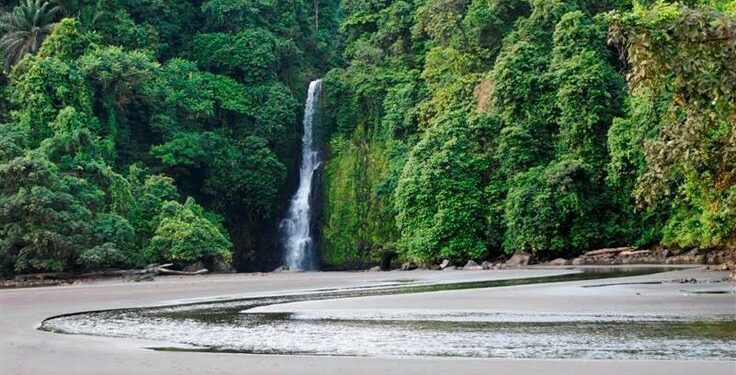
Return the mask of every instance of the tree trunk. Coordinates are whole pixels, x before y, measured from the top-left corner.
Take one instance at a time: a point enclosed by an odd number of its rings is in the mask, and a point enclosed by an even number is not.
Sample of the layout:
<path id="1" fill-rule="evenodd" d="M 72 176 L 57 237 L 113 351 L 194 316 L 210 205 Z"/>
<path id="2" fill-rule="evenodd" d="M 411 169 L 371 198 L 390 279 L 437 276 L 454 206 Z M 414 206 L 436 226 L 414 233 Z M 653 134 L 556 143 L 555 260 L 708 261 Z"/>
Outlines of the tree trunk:
<path id="1" fill-rule="evenodd" d="M 315 33 L 317 33 L 319 29 L 319 0 L 313 0 L 314 9 L 315 17 Z"/>

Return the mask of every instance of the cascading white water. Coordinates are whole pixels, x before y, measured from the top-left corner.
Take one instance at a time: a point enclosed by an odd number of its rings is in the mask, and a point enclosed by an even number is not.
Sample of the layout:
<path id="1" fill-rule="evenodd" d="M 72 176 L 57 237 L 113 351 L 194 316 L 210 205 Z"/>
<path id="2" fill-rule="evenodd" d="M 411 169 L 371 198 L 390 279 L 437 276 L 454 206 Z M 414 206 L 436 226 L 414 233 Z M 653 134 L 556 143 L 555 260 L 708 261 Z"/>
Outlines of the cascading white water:
<path id="1" fill-rule="evenodd" d="M 310 83 L 304 112 L 302 146 L 302 160 L 300 168 L 300 176 L 298 189 L 291 200 L 287 217 L 282 221 L 281 226 L 285 244 L 285 263 L 291 269 L 312 270 L 316 269 L 313 251 L 313 241 L 310 228 L 311 218 L 310 197 L 311 197 L 313 177 L 320 164 L 319 156 L 313 145 L 313 127 L 318 109 L 322 80 L 315 80 Z"/>

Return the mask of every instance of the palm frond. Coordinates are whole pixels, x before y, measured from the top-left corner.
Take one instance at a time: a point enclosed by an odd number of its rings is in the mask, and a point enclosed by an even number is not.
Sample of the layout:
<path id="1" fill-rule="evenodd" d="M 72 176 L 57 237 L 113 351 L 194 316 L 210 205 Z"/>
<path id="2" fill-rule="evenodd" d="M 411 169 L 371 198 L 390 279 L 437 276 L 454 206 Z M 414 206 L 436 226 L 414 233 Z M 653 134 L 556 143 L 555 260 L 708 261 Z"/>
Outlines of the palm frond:
<path id="1" fill-rule="evenodd" d="M 8 70 L 27 54 L 37 52 L 43 40 L 52 30 L 55 18 L 61 13 L 61 8 L 46 1 L 38 0 L 23 0 L 11 11 L 0 14 L 0 31 L 2 35 L 0 39 L 0 47 L 5 63 L 5 69 Z"/>

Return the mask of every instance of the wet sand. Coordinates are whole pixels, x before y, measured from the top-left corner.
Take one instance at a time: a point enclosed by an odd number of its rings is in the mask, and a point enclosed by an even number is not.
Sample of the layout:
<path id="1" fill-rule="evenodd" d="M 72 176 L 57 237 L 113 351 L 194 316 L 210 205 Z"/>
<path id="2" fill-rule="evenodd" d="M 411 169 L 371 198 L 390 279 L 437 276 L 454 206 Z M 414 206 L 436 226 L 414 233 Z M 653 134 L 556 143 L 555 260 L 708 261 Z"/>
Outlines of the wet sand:
<path id="1" fill-rule="evenodd" d="M 258 307 L 248 312 L 301 312 L 380 311 L 417 311 L 450 310 L 459 312 L 504 313 L 519 315 L 547 314 L 556 315 L 624 315 L 632 317 L 653 315 L 677 318 L 708 318 L 718 315 L 736 314 L 736 294 L 715 294 L 701 293 L 708 291 L 735 291 L 736 284 L 718 282 L 728 274 L 695 270 L 685 270 L 640 276 L 545 284 L 533 284 L 510 287 L 445 291 L 404 295 L 391 295 L 296 302 Z M 695 278 L 699 283 L 677 283 L 672 280 Z"/>
<path id="2" fill-rule="evenodd" d="M 124 339 L 54 334 L 35 330 L 43 319 L 62 314 L 93 310 L 160 305 L 228 297 L 241 297 L 284 292 L 295 292 L 321 288 L 354 287 L 399 280 L 452 281 L 479 280 L 554 275 L 571 272 L 562 268 L 491 271 L 425 271 L 374 273 L 288 273 L 261 275 L 216 275 L 190 278 L 161 278 L 154 282 L 142 283 L 107 281 L 90 284 L 16 290 L 0 290 L 0 374 L 214 374 L 420 374 L 453 372 L 460 374 L 517 373 L 561 374 L 580 373 L 611 374 L 629 373 L 646 374 L 687 374 L 696 372 L 733 375 L 736 371 L 736 363 L 711 361 L 610 361 L 471 359 L 312 357 L 151 351 L 145 347 L 166 346 L 159 342 Z M 736 298 L 734 294 L 693 294 L 692 291 L 725 286 L 733 288 L 733 284 L 635 284 L 588 288 L 580 286 L 637 281 L 668 281 L 691 276 L 699 280 L 715 280 L 726 276 L 725 272 L 704 272 L 697 269 L 630 278 L 532 285 L 488 289 L 436 292 L 411 295 L 366 297 L 268 306 L 261 309 L 289 311 L 344 309 L 443 309 L 485 311 L 564 312 L 646 314 L 676 314 L 698 316 L 714 314 L 736 314 Z"/>

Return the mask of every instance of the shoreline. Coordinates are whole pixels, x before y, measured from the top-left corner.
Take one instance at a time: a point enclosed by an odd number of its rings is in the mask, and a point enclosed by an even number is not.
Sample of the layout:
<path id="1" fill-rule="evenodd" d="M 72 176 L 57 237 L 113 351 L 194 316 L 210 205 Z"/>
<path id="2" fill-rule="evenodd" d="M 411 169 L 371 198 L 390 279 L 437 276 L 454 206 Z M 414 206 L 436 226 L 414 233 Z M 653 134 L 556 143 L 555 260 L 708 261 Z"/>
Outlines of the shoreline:
<path id="1" fill-rule="evenodd" d="M 210 272 L 194 275 L 158 275 L 150 279 L 138 280 L 134 277 L 117 275 L 111 276 L 76 277 L 72 274 L 63 278 L 58 278 L 52 274 L 38 274 L 18 275 L 11 279 L 0 279 L 0 290 L 27 289 L 61 286 L 86 285 L 111 282 L 132 283 L 146 283 L 167 280 L 177 280 L 181 278 L 204 278 L 227 275 L 265 276 L 283 273 L 287 274 L 306 273 L 349 273 L 358 274 L 367 272 L 390 273 L 399 272 L 409 274 L 415 271 L 453 271 L 457 270 L 470 271 L 487 271 L 529 269 L 541 269 L 548 268 L 552 269 L 571 268 L 623 266 L 630 267 L 642 267 L 701 268 L 714 271 L 736 271 L 736 263 L 731 262 L 706 264 L 689 261 L 684 263 L 674 262 L 651 263 L 647 262 L 632 263 L 624 262 L 616 262 L 614 256 L 605 259 L 599 258 L 594 261 L 572 263 L 574 259 L 565 259 L 566 263 L 550 261 L 517 265 L 507 265 L 503 262 L 488 263 L 489 267 L 473 266 L 452 266 L 441 268 L 437 265 L 433 267 L 419 267 L 408 269 L 397 266 L 385 271 L 374 268 L 368 269 L 340 270 L 310 271 L 298 271 L 283 270 L 281 266 L 276 270 L 268 272 Z M 586 258 L 584 255 L 575 259 Z M 678 259 L 676 256 L 669 259 Z"/>

